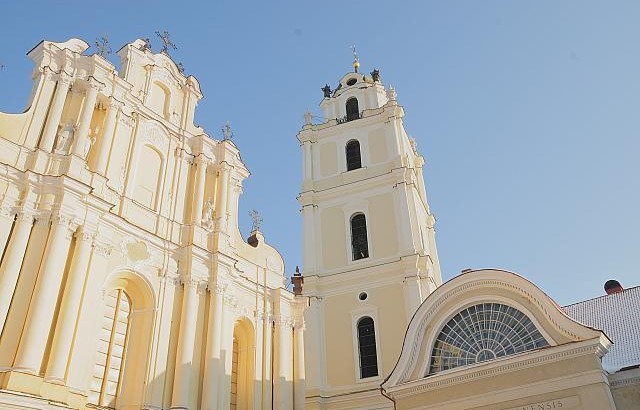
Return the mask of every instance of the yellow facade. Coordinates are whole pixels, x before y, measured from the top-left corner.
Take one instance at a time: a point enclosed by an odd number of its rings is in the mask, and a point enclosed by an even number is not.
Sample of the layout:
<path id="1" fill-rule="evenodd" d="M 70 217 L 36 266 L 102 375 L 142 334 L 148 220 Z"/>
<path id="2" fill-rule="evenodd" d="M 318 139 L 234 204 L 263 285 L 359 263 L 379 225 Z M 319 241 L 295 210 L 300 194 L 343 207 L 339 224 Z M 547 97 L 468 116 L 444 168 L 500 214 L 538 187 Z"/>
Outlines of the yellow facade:
<path id="1" fill-rule="evenodd" d="M 193 124 L 195 105 L 203 97 L 196 78 L 185 77 L 166 53 L 153 53 L 141 39 L 120 48 L 121 71 L 98 55 L 86 55 L 87 43 L 74 38 L 65 43 L 43 41 L 27 54 L 35 63 L 33 88 L 27 110 L 21 114 L 0 113 L 0 389 L 0 408 L 21 409 L 323 409 L 630 410 L 640 408 L 640 376 L 637 367 L 608 374 L 600 360 L 612 346 L 607 334 L 574 321 L 534 284 L 512 273 L 495 270 L 466 272 L 443 285 L 435 240 L 435 218 L 429 207 L 422 171 L 424 160 L 403 126 L 404 112 L 393 88 L 385 88 L 376 69 L 369 76 L 358 72 L 358 60 L 333 91 L 327 85 L 320 106 L 327 121 L 315 125 L 309 112 L 298 136 L 303 156 L 302 205 L 304 277 L 295 276 L 295 294 L 287 290 L 283 259 L 256 228 L 246 241 L 238 230 L 238 200 L 248 171 L 231 139 L 215 140 Z M 489 345 L 499 339 L 514 346 Z M 485 335 L 481 344 L 468 335 Z"/>
<path id="2" fill-rule="evenodd" d="M 252 233 L 251 246 L 241 237 L 237 224 L 237 208 L 243 180 L 249 175 L 232 140 L 215 141 L 193 123 L 195 105 L 202 97 L 196 78 L 184 76 L 166 54 L 153 54 L 140 39 L 119 50 L 122 68 L 120 72 L 99 55 L 85 55 L 88 44 L 74 38 L 64 43 L 42 42 L 28 53 L 34 64 L 34 89 L 25 114 L 0 114 L 0 186 L 2 190 L 0 241 L 4 251 L 0 267 L 0 407 L 25 408 L 50 403 L 47 408 L 184 408 L 197 409 L 248 408 L 294 407 L 294 394 L 303 398 L 302 311 L 306 302 L 287 291 L 283 257 L 265 242 L 259 230 Z"/>

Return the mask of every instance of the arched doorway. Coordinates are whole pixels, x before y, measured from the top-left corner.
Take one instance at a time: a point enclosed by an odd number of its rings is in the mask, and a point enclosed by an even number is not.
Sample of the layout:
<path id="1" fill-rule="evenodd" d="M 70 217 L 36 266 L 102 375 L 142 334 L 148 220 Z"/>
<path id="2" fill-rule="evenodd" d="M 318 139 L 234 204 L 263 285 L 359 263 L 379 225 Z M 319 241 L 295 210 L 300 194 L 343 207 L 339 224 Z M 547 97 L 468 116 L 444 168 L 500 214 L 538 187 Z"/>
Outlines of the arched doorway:
<path id="1" fill-rule="evenodd" d="M 255 339 L 253 327 L 251 323 L 248 319 L 241 319 L 234 324 L 233 341 L 231 379 L 230 410 L 244 410 L 252 407 L 253 399 L 253 388 L 255 380 Z"/>
<path id="2" fill-rule="evenodd" d="M 93 363 L 88 398 L 88 403 L 101 408 L 119 408 L 140 405 L 143 399 L 147 364 L 152 333 L 154 305 L 154 295 L 150 284 L 138 273 L 128 271 L 115 273 L 108 278 L 103 291 L 101 324 Z"/>

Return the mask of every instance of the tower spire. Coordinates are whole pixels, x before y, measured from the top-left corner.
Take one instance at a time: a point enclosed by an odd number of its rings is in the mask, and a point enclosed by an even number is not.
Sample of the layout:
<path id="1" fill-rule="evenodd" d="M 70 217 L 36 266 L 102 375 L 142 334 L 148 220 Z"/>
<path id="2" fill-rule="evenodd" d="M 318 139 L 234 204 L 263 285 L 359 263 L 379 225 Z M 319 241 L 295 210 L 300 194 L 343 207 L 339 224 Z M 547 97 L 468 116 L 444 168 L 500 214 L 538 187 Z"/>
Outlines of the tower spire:
<path id="1" fill-rule="evenodd" d="M 353 53 L 354 59 L 353 64 L 354 70 L 357 74 L 358 73 L 359 65 L 360 67 L 359 59 L 355 44 L 354 43 L 351 47 Z"/>

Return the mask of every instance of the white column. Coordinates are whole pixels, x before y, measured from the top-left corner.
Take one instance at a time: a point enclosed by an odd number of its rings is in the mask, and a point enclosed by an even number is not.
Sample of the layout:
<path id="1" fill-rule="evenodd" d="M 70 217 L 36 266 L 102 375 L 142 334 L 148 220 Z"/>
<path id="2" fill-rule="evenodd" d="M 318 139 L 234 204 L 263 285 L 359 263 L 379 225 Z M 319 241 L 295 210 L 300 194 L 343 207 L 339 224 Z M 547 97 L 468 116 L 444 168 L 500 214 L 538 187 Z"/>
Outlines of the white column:
<path id="1" fill-rule="evenodd" d="M 47 119 L 40 144 L 40 148 L 48 152 L 52 151 L 59 124 L 61 119 L 65 101 L 72 79 L 71 77 L 63 73 L 62 73 L 58 80 L 56 88 Z"/>
<path id="2" fill-rule="evenodd" d="M 38 278 L 32 296 L 23 332 L 24 336 L 21 341 L 15 360 L 14 367 L 38 374 L 40 373 L 42 363 L 60 289 L 68 254 L 71 236 L 71 221 L 69 217 L 59 215 L 52 222 L 51 228 L 38 274 Z"/>
<path id="3" fill-rule="evenodd" d="M 315 209 L 315 205 L 310 203 L 302 206 L 303 226 L 303 264 L 306 272 L 315 272 L 317 268 L 316 261 L 318 256 L 316 250 L 316 238 L 315 215 L 314 217 Z"/>
<path id="4" fill-rule="evenodd" d="M 83 229 L 77 233 L 72 262 L 66 283 L 56 325 L 45 376 L 48 379 L 63 382 L 65 378 L 65 374 L 72 344 L 76 324 L 91 251 L 92 241 L 92 235 Z"/>
<path id="5" fill-rule="evenodd" d="M 184 279 L 184 289 L 183 294 L 179 336 L 176 357 L 176 363 L 172 399 L 172 408 L 188 408 L 190 396 L 190 378 L 193 365 L 192 361 L 193 357 L 197 320 L 197 283 L 189 276 Z"/>
<path id="6" fill-rule="evenodd" d="M 218 395 L 218 388 L 221 378 L 221 370 L 223 367 L 220 362 L 221 358 L 221 340 L 224 290 L 226 286 L 219 283 L 209 285 L 211 289 L 210 295 L 209 318 L 207 330 L 207 337 L 205 366 L 204 371 L 201 410 L 216 410 L 216 399 Z"/>
<path id="7" fill-rule="evenodd" d="M 109 100 L 108 110 L 105 121 L 104 129 L 102 135 L 98 140 L 96 147 L 98 157 L 97 160 L 95 170 L 99 175 L 106 175 L 106 171 L 109 154 L 118 113 L 122 105 L 123 104 L 111 97 Z"/>
<path id="8" fill-rule="evenodd" d="M 196 183 L 194 189 L 192 213 L 192 223 L 197 225 L 201 224 L 205 186 L 206 177 L 207 161 L 202 154 L 195 159 L 195 163 L 197 168 Z"/>
<path id="9" fill-rule="evenodd" d="M 18 212 L 14 225 L 13 230 L 7 244 L 4 256 L 0 265 L 0 333 L 4 326 L 12 299 L 13 294 L 15 290 L 31 230 L 34 220 L 34 215 L 29 211 L 22 211 Z"/>
<path id="10" fill-rule="evenodd" d="M 230 408 L 231 376 L 232 370 L 233 338 L 235 319 L 232 313 L 223 311 L 221 334 L 221 361 L 220 359 L 221 368 L 219 372 L 220 377 L 218 382 L 218 405 L 217 410 L 225 410 Z"/>
<path id="11" fill-rule="evenodd" d="M 218 217 L 219 222 L 218 229 L 226 232 L 227 222 L 227 206 L 228 200 L 229 180 L 229 170 L 224 164 L 221 173 L 221 178 L 219 179 L 220 187 L 219 191 L 220 193 L 219 198 L 220 196 L 218 207 L 219 212 Z"/>
<path id="12" fill-rule="evenodd" d="M 101 85 L 96 80 L 90 80 L 85 95 L 84 101 L 79 119 L 78 129 L 75 134 L 74 138 L 75 142 L 72 151 L 73 154 L 81 157 L 84 157 L 86 151 L 85 148 L 89 134 L 91 121 L 95 107 L 99 89 Z"/>
<path id="13" fill-rule="evenodd" d="M 274 399 L 274 408 L 281 409 L 289 409 L 293 408 L 293 379 L 292 374 L 293 370 L 292 359 L 292 330 L 287 319 L 281 317 L 276 323 L 276 334 L 277 364 L 277 379 L 275 384 Z"/>
<path id="14" fill-rule="evenodd" d="M 302 320 L 298 323 L 296 323 L 294 330 L 294 349 L 293 353 L 294 361 L 294 399 L 293 410 L 300 410 L 304 409 L 305 401 L 305 372 L 304 349 L 304 333 Z"/>

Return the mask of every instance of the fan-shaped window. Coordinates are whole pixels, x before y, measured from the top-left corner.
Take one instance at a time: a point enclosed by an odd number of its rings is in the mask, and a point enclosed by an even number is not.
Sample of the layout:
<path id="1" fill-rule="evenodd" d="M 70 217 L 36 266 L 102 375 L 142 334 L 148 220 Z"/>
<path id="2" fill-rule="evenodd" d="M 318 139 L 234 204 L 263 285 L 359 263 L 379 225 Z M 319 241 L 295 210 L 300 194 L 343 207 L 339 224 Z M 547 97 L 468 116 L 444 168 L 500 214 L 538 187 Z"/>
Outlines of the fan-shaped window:
<path id="1" fill-rule="evenodd" d="M 512 307 L 496 303 L 483 303 L 466 308 L 454 316 L 444 327 L 436 340 L 432 352 L 428 375 L 457 367 L 481 362 L 532 350 L 549 345 L 532 321 L 523 313 Z"/>
<path id="2" fill-rule="evenodd" d="M 369 257 L 368 246 L 366 219 L 364 214 L 356 214 L 351 219 L 351 231 L 352 253 L 353 260 L 357 260 Z"/>
<path id="3" fill-rule="evenodd" d="M 360 118 L 359 111 L 358 101 L 357 98 L 353 97 L 347 100 L 346 105 L 346 116 L 347 121 L 351 121 Z"/>
<path id="4" fill-rule="evenodd" d="M 355 140 L 350 140 L 346 145 L 345 149 L 346 153 L 347 172 L 352 170 L 361 168 L 361 157 L 360 146 L 359 141 Z"/>
<path id="5" fill-rule="evenodd" d="M 360 359 L 360 377 L 365 378 L 378 376 L 377 355 L 376 349 L 375 328 L 373 319 L 367 316 L 360 319 L 357 324 L 359 353 Z"/>

